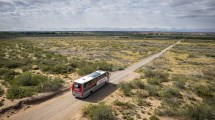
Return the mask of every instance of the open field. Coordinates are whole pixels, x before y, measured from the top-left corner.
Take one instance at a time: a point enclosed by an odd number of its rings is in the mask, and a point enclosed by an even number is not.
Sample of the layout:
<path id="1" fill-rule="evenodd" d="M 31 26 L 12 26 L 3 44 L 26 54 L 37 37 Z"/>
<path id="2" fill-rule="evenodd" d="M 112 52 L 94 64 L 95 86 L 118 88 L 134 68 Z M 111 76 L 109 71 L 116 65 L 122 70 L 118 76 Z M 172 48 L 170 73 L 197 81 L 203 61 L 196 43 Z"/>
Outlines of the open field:
<path id="1" fill-rule="evenodd" d="M 206 119 L 213 120 L 215 117 L 215 88 L 214 90 L 215 82 L 215 56 L 215 40 L 182 40 L 180 44 L 177 45 L 169 51 L 159 58 L 151 62 L 137 71 L 140 75 L 138 79 L 124 81 L 119 84 L 119 89 L 112 94 L 101 103 L 93 106 L 96 108 L 94 111 L 89 112 L 88 108 L 92 107 L 91 105 L 87 106 L 83 109 L 83 116 L 90 118 L 102 117 L 102 113 L 106 113 L 105 115 L 110 118 L 115 119 L 126 119 L 130 120 L 137 119 L 148 119 L 153 120 L 164 119 L 162 120 L 171 119 Z M 100 113 L 96 110 L 100 108 Z"/>
<path id="2" fill-rule="evenodd" d="M 70 83 L 75 79 L 98 69 L 106 70 L 111 71 L 121 70 L 135 62 L 143 58 L 159 51 L 169 45 L 175 42 L 175 40 L 158 40 L 126 38 L 114 36 L 86 36 L 80 37 L 30 37 L 12 38 L 2 39 L 0 42 L 0 48 L 2 52 L 0 53 L 1 59 L 0 63 L 1 69 L 0 68 L 1 90 L 1 106 L 11 104 L 18 99 L 46 92 L 50 92 L 55 91 L 63 87 L 65 83 Z"/>

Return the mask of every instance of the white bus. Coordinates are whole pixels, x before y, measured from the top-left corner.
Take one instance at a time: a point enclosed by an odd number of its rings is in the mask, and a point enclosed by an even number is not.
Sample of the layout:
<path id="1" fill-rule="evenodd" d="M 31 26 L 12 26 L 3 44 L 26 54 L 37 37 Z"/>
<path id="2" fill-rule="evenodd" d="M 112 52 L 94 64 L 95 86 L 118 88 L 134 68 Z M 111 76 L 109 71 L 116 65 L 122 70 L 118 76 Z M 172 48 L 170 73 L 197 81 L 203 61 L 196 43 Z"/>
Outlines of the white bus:
<path id="1" fill-rule="evenodd" d="M 109 83 L 109 80 L 110 76 L 109 72 L 98 70 L 94 72 L 81 78 L 74 81 L 72 87 L 72 94 L 76 97 L 80 98 L 84 98 L 96 91 L 98 89 L 105 85 L 105 84 Z"/>

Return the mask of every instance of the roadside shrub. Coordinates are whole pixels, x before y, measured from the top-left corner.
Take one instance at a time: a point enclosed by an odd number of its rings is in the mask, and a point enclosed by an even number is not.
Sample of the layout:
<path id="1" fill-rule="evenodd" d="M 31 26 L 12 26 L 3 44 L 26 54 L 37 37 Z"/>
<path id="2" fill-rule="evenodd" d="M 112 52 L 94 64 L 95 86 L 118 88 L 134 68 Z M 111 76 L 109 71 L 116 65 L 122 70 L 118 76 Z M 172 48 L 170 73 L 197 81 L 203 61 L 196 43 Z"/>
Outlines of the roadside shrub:
<path id="1" fill-rule="evenodd" d="M 159 96 L 159 93 L 158 92 L 162 89 L 158 86 L 150 85 L 148 85 L 144 88 L 147 90 L 151 96 Z"/>
<path id="2" fill-rule="evenodd" d="M 93 66 L 95 66 L 100 70 L 108 71 L 112 71 L 113 69 L 113 65 L 110 64 L 106 62 L 97 62 L 93 64 L 95 65 Z"/>
<path id="3" fill-rule="evenodd" d="M 133 108 L 133 105 L 127 102 L 122 102 L 118 100 L 116 100 L 112 103 L 114 103 L 114 105 L 124 107 L 122 108 L 131 109 Z"/>
<path id="4" fill-rule="evenodd" d="M 111 106 L 109 106 L 104 103 L 100 103 L 96 105 L 93 105 L 91 104 L 87 106 L 83 109 L 83 113 L 85 117 L 86 116 L 92 120 L 114 120 L 115 118 L 113 114 L 113 110 L 112 110 Z"/>
<path id="5" fill-rule="evenodd" d="M 97 69 L 96 68 L 88 67 L 85 67 L 81 68 L 77 71 L 79 75 L 83 75 L 82 76 L 93 72 Z"/>
<path id="6" fill-rule="evenodd" d="M 154 77 L 155 75 L 154 71 L 150 69 L 145 69 L 144 71 L 144 75 L 147 77 Z"/>
<path id="7" fill-rule="evenodd" d="M 136 89 L 141 88 L 139 89 L 144 89 L 145 86 L 143 81 L 140 79 L 134 79 L 134 80 L 130 82 L 132 88 Z"/>
<path id="8" fill-rule="evenodd" d="M 50 79 L 42 83 L 37 87 L 39 93 L 40 92 L 53 92 L 59 90 L 62 86 L 63 88 L 63 81 L 60 79 L 56 79 L 50 80 Z"/>
<path id="9" fill-rule="evenodd" d="M 148 78 L 147 81 L 149 84 L 160 85 L 161 81 L 162 82 L 160 78 L 156 77 L 150 77 L 152 78 Z"/>
<path id="10" fill-rule="evenodd" d="M 148 78 L 158 79 L 156 80 L 160 79 L 160 82 L 167 82 L 168 80 L 169 74 L 165 72 L 160 70 L 155 70 L 147 69 L 144 71 L 144 75 Z"/>
<path id="11" fill-rule="evenodd" d="M 123 82 L 125 81 L 119 83 L 120 89 L 123 93 L 125 96 L 130 96 L 131 92 L 131 88 L 132 90 L 131 85 L 129 82 Z"/>
<path id="12" fill-rule="evenodd" d="M 24 87 L 12 86 L 12 87 L 8 89 L 6 96 L 8 99 L 15 99 L 27 97 L 32 96 L 34 93 L 34 88 L 30 87 Z"/>
<path id="13" fill-rule="evenodd" d="M 13 79 L 14 84 L 20 85 L 23 86 L 36 86 L 41 83 L 47 80 L 48 78 L 45 76 L 35 74 L 28 72 L 26 72 L 16 77 L 14 81 Z"/>

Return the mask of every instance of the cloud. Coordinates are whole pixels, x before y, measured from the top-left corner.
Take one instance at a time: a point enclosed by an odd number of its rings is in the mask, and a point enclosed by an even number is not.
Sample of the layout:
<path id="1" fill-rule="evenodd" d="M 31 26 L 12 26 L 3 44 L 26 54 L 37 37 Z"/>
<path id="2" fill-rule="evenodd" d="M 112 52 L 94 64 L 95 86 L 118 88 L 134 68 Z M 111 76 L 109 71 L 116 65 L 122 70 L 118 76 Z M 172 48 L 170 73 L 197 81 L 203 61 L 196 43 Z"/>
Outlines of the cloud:
<path id="1" fill-rule="evenodd" d="M 127 28 L 131 27 L 135 27 L 139 28 L 141 27 L 154 28 L 154 27 L 161 28 L 180 28 L 201 29 L 215 29 L 215 7 L 215 1 L 213 0 L 156 0 L 89 0 L 0 0 L 0 30 L 17 30 L 25 28 L 31 30 L 42 30 L 50 28 L 54 30 L 61 30 L 65 28 L 72 30 L 75 28 L 94 27 L 94 28 L 111 27 Z"/>

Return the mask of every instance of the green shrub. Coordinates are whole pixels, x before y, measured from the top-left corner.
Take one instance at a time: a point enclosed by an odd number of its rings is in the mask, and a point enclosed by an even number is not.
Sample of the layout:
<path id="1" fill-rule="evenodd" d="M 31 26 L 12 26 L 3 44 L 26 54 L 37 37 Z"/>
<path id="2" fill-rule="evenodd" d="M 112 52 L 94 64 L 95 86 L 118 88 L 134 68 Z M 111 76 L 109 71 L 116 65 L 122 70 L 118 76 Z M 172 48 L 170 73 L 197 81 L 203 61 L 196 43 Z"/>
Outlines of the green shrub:
<path id="1" fill-rule="evenodd" d="M 39 75 L 28 72 L 26 72 L 16 77 L 14 81 L 13 80 L 14 84 L 15 84 L 23 86 L 36 86 L 45 81 L 48 79 L 46 76 Z"/>
<path id="2" fill-rule="evenodd" d="M 157 116 L 153 115 L 152 116 L 151 115 L 149 119 L 152 120 L 159 120 L 159 118 Z"/>
<path id="3" fill-rule="evenodd" d="M 161 85 L 159 84 L 163 81 L 159 78 L 157 77 L 150 77 L 152 78 L 148 78 L 147 81 L 149 84 L 157 85 Z"/>
<path id="4" fill-rule="evenodd" d="M 162 90 L 160 94 L 162 94 L 160 96 L 168 98 L 173 97 L 177 97 L 181 98 L 182 96 L 177 88 L 169 87 L 165 88 L 164 88 L 163 92 Z"/>
<path id="5" fill-rule="evenodd" d="M 23 66 L 22 69 L 23 72 L 26 72 L 33 69 L 32 68 L 31 66 Z"/>
<path id="6" fill-rule="evenodd" d="M 65 65 L 61 64 L 58 64 L 56 65 L 50 69 L 50 73 L 51 72 L 55 74 L 66 73 L 76 70 L 70 66 Z"/>
<path id="7" fill-rule="evenodd" d="M 176 116 L 180 116 L 181 114 L 181 110 L 180 112 L 181 108 L 179 108 L 168 106 L 161 106 L 161 108 L 155 110 L 155 114 L 157 114 L 159 116 L 169 116 L 173 117 Z"/>
<path id="8" fill-rule="evenodd" d="M 140 79 L 134 79 L 134 80 L 130 82 L 132 88 L 136 89 L 141 88 L 139 89 L 144 89 L 145 86 L 143 81 Z"/>
<path id="9" fill-rule="evenodd" d="M 24 63 L 16 60 L 7 60 L 6 64 L 4 65 L 8 68 L 16 68 L 24 65 Z"/>
<path id="10" fill-rule="evenodd" d="M 154 77 L 155 75 L 154 71 L 150 69 L 146 69 L 145 71 L 144 69 L 144 75 L 147 77 Z"/>
<path id="11" fill-rule="evenodd" d="M 199 104 L 190 105 L 186 106 L 185 110 L 183 114 L 184 115 L 191 119 L 196 120 L 206 120 L 204 119 L 210 120 L 214 120 L 215 116 L 215 106 L 213 105 L 204 104 L 198 103 Z"/>
<path id="12" fill-rule="evenodd" d="M 96 105 L 89 104 L 91 105 L 86 106 L 83 110 L 83 114 L 92 120 L 114 120 L 115 118 L 113 114 L 113 111 L 111 107 L 103 103 L 100 103 Z"/>
<path id="13" fill-rule="evenodd" d="M 123 93 L 125 96 L 130 96 L 131 92 L 131 88 L 132 90 L 131 85 L 129 82 L 123 82 L 125 81 L 119 83 L 120 89 Z"/>
<path id="14" fill-rule="evenodd" d="M 77 71 L 79 75 L 83 75 L 82 76 L 93 72 L 97 70 L 96 69 L 91 67 L 85 67 L 81 68 Z"/>
<path id="15" fill-rule="evenodd" d="M 32 96 L 34 93 L 34 88 L 30 87 L 25 87 L 11 86 L 12 87 L 8 89 L 6 96 L 8 99 L 15 99 L 27 97 Z"/>
<path id="16" fill-rule="evenodd" d="M 100 70 L 108 71 L 112 71 L 113 69 L 113 65 L 110 64 L 106 62 L 97 62 L 93 64 L 95 65 L 93 66 L 95 66 Z"/>
<path id="17" fill-rule="evenodd" d="M 14 79 L 15 76 L 19 74 L 20 73 L 18 73 L 13 70 L 5 70 L 8 72 L 4 73 L 3 78 L 6 82 L 9 82 Z"/>
<path id="18" fill-rule="evenodd" d="M 162 89 L 158 86 L 150 85 L 148 85 L 144 88 L 147 90 L 151 96 L 159 96 L 159 93 L 158 92 Z"/>
<path id="19" fill-rule="evenodd" d="M 182 99 L 178 99 L 178 98 L 173 97 L 171 98 L 164 98 L 164 101 L 161 103 L 164 104 L 168 106 L 176 108 L 180 106 L 181 104 L 182 102 L 183 104 L 183 100 Z"/>
<path id="20" fill-rule="evenodd" d="M 133 107 L 133 105 L 127 102 L 122 102 L 118 100 L 116 100 L 112 103 L 114 103 L 114 105 L 123 107 L 127 109 L 132 109 Z"/>
<path id="21" fill-rule="evenodd" d="M 185 80 L 181 79 L 178 80 L 173 82 L 174 85 L 179 88 L 184 89 L 185 88 L 185 84 L 186 84 Z"/>
<path id="22" fill-rule="evenodd" d="M 37 87 L 39 93 L 40 92 L 53 92 L 58 90 L 63 87 L 63 81 L 60 79 L 56 79 L 50 80 L 50 79 L 42 83 Z"/>
<path id="23" fill-rule="evenodd" d="M 150 106 L 151 104 L 151 103 L 146 101 L 142 98 L 137 98 L 137 100 L 136 101 L 138 106 Z"/>
<path id="24" fill-rule="evenodd" d="M 167 82 L 168 80 L 169 74 L 165 72 L 160 70 L 155 70 L 147 69 L 144 71 L 144 75 L 148 78 L 156 79 L 156 81 L 163 82 Z"/>
<path id="25" fill-rule="evenodd" d="M 209 86 L 211 85 L 205 85 L 197 83 L 191 86 L 192 88 L 191 89 L 198 95 L 202 97 L 213 97 L 214 92 L 214 88 L 212 87 Z"/>

